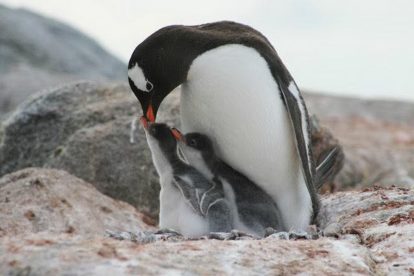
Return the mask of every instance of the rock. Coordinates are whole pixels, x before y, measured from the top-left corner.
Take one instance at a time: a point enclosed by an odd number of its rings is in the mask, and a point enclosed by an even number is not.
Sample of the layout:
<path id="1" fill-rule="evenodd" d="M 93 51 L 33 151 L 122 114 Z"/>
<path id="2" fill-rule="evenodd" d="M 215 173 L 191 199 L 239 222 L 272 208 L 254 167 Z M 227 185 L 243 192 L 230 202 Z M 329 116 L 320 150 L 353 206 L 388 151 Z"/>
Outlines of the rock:
<path id="1" fill-rule="evenodd" d="M 348 97 L 332 96 L 324 95 L 316 93 L 311 93 L 305 92 L 304 96 L 311 113 L 315 113 L 320 119 L 330 118 L 334 118 L 338 119 L 345 118 L 360 117 L 373 120 L 379 120 L 384 122 L 401 124 L 414 125 L 414 114 L 413 103 L 394 100 L 383 100 L 365 99 Z"/>
<path id="2" fill-rule="evenodd" d="M 335 180 L 336 186 L 330 186 L 334 190 L 342 190 L 369 187 L 376 185 L 386 187 L 392 185 L 409 188 L 414 188 L 414 103 L 408 103 L 393 101 L 365 100 L 317 95 L 307 93 L 306 99 L 310 112 L 316 114 L 322 125 L 329 129 L 333 135 L 338 139 L 344 151 L 345 157 L 344 167 Z"/>
<path id="3" fill-rule="evenodd" d="M 374 263 L 370 258 L 368 250 L 361 246 L 353 245 L 349 242 L 323 239 L 310 243 L 306 241 L 270 241 L 266 240 L 254 241 L 245 240 L 235 241 L 219 241 L 215 240 L 203 241 L 169 242 L 160 242 L 144 245 L 102 238 L 91 239 L 86 241 L 75 237 L 68 237 L 64 235 L 53 235 L 47 236 L 33 235 L 21 238 L 4 238 L 0 240 L 0 273 L 5 275 L 25 271 L 38 275 L 60 275 L 65 274 L 76 275 L 80 274 L 93 275 L 163 275 L 167 274 L 210 275 L 287 275 L 312 272 L 312 275 L 321 275 L 342 273 L 347 274 L 369 274 L 373 272 Z"/>
<path id="4" fill-rule="evenodd" d="M 10 9 L 0 4 L 0 92 L 0 114 L 11 111 L 19 103 L 39 90 L 67 82 L 81 79 L 96 80 L 106 79 L 117 80 L 126 80 L 126 65 L 106 51 L 92 39 L 67 25 L 24 9 Z"/>
<path id="5" fill-rule="evenodd" d="M 133 133 L 134 143 L 130 143 L 131 122 L 141 114 L 141 109 L 130 88 L 122 84 L 102 84 L 86 82 L 61 87 L 43 94 L 27 102 L 18 109 L 0 126 L 0 176 L 27 167 L 45 167 L 62 169 L 93 184 L 100 191 L 116 199 L 120 199 L 132 204 L 140 210 L 155 218 L 158 213 L 158 200 L 159 188 L 158 177 L 153 166 L 143 130 L 139 126 Z M 178 119 L 177 95 L 173 95 L 167 98 L 160 111 L 160 120 L 171 122 L 170 118 L 174 118 L 176 126 Z"/>
<path id="6" fill-rule="evenodd" d="M 320 224 L 323 228 L 329 225 L 337 224 L 341 229 L 337 238 L 322 237 L 316 240 L 286 240 L 270 236 L 262 240 L 248 239 L 227 241 L 211 240 L 172 240 L 141 243 L 113 239 L 101 236 L 87 237 L 75 234 L 42 232 L 19 235 L 7 235 L 0 237 L 0 275 L 26 274 L 41 275 L 83 274 L 92 275 L 132 275 L 141 274 L 146 275 L 173 274 L 266 275 L 298 274 L 325 275 L 350 274 L 355 275 L 410 275 L 414 269 L 414 260 L 412 256 L 414 248 L 414 191 L 400 188 L 372 188 L 365 191 L 341 192 L 322 196 L 322 208 L 319 218 Z M 44 204 L 39 199 L 38 204 Z"/>
<path id="7" fill-rule="evenodd" d="M 47 233 L 48 235 L 65 233 L 84 236 L 103 236 L 106 229 L 138 231 L 153 229 L 143 222 L 147 218 L 128 204 L 123 202 L 114 200 L 100 193 L 90 184 L 63 171 L 47 169 L 28 168 L 14 173 L 3 176 L 0 180 L 0 237 L 5 236 L 11 237 L 20 235 L 24 236 L 30 233 Z"/>
<path id="8" fill-rule="evenodd" d="M 394 187 L 386 188 L 375 187 L 360 191 L 336 193 L 322 198 L 323 205 L 319 217 L 320 227 L 325 228 L 332 224 L 336 224 L 340 225 L 342 234 L 350 234 L 358 237 L 358 241 L 364 246 L 369 249 L 373 258 L 377 264 L 375 270 L 376 274 L 383 275 L 409 275 L 413 273 L 414 269 L 414 260 L 413 256 L 414 248 L 414 190 Z"/>
<path id="9" fill-rule="evenodd" d="M 341 232 L 341 227 L 338 223 L 334 222 L 329 224 L 325 227 L 324 226 L 323 235 L 326 237 L 333 237 L 337 238 L 340 236 Z"/>
<path id="10" fill-rule="evenodd" d="M 397 124 L 392 124 L 380 121 L 370 121 L 364 118 L 343 118 L 340 123 L 334 123 L 334 121 L 325 121 L 332 131 L 343 145 L 344 150 L 347 157 L 342 172 L 338 175 L 337 179 L 343 188 L 358 188 L 370 187 L 374 185 L 380 185 L 384 187 L 392 185 L 396 185 L 400 187 L 414 188 L 414 142 L 404 143 L 397 142 L 399 133 L 402 132 L 414 138 L 414 127 L 412 126 Z"/>

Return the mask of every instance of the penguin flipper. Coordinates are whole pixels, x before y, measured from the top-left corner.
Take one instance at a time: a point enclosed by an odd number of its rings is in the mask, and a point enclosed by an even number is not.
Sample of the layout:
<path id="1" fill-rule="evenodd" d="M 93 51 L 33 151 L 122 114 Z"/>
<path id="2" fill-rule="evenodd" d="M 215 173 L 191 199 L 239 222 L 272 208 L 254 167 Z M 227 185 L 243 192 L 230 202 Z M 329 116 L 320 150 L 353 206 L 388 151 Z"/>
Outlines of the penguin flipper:
<path id="1" fill-rule="evenodd" d="M 218 202 L 224 199 L 224 192 L 222 188 L 222 184 L 216 177 L 209 183 L 211 184 L 209 188 L 203 190 L 201 195 L 200 202 L 200 208 L 202 213 L 206 215 L 209 213 L 210 208 Z"/>
<path id="2" fill-rule="evenodd" d="M 297 148 L 302 165 L 303 172 L 307 188 L 309 192 L 312 201 L 313 215 L 313 219 L 315 218 L 319 210 L 319 200 L 316 193 L 314 182 L 315 168 L 312 155 L 311 142 L 311 136 L 309 126 L 310 126 L 308 113 L 302 97 L 293 79 L 292 79 L 288 85 L 279 78 L 278 81 L 278 85 L 293 127 L 294 135 L 295 135 Z"/>
<path id="3" fill-rule="evenodd" d="M 337 165 L 337 160 L 340 160 L 340 155 L 343 155 L 343 153 L 340 147 L 341 146 L 335 146 L 334 148 L 327 153 L 324 157 L 322 162 L 316 167 L 315 184 L 316 189 L 319 190 L 326 181 L 332 176 L 335 171 L 335 165 Z"/>
<path id="4" fill-rule="evenodd" d="M 197 190 L 191 180 L 186 178 L 175 175 L 174 178 L 173 182 L 175 185 L 179 190 L 189 205 L 197 214 L 202 215 L 203 215 L 200 207 L 199 200 L 199 195 Z"/>
<path id="5" fill-rule="evenodd" d="M 205 191 L 203 195 L 202 199 L 200 203 L 200 207 L 204 212 L 208 220 L 209 224 L 209 232 L 230 232 L 233 228 L 233 217 L 228 200 L 225 198 L 223 186 L 222 182 L 216 177 L 214 177 L 211 182 L 212 184 L 211 188 Z"/>

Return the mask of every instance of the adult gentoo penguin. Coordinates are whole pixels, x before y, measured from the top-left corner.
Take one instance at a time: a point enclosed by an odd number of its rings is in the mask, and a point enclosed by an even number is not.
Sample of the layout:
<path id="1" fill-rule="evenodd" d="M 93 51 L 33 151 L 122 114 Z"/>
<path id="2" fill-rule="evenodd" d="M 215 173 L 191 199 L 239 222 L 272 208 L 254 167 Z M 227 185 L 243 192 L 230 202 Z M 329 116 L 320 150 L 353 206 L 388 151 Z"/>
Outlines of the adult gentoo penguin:
<path id="1" fill-rule="evenodd" d="M 232 22 L 225 21 L 195 26 L 186 26 L 176 25 L 163 28 L 155 32 L 135 48 L 128 65 L 128 77 L 131 88 L 139 100 L 145 116 L 151 121 L 155 121 L 157 111 L 162 101 L 174 88 L 181 85 L 181 101 L 180 112 L 183 131 L 207 134 L 212 138 L 217 155 L 236 170 L 241 172 L 267 192 L 276 202 L 280 210 L 284 224 L 288 229 L 305 230 L 318 211 L 319 203 L 313 183 L 315 172 L 311 151 L 309 126 L 307 110 L 299 90 L 293 79 L 268 40 L 259 32 L 248 26 Z"/>

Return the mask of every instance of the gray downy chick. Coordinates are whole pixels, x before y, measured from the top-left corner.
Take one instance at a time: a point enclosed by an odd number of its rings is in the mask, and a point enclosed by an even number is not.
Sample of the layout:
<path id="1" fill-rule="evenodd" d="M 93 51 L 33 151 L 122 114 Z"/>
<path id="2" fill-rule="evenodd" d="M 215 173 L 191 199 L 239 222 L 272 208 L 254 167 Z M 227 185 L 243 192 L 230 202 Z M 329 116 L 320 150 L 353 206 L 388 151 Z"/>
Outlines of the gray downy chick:
<path id="1" fill-rule="evenodd" d="M 202 173 L 210 180 L 218 185 L 222 185 L 225 192 L 225 196 L 229 200 L 232 214 L 234 219 L 233 223 L 236 229 L 255 235 L 264 237 L 266 228 L 271 227 L 278 231 L 282 231 L 286 230 L 284 226 L 280 212 L 276 204 L 270 196 L 261 188 L 245 176 L 228 165 L 217 157 L 213 148 L 212 141 L 205 135 L 197 133 L 191 133 L 184 135 L 179 135 L 179 148 L 183 154 L 186 161 Z M 173 131 L 178 132 L 178 130 Z"/>
<path id="2" fill-rule="evenodd" d="M 177 150 L 177 142 L 171 130 L 166 124 L 150 123 L 142 116 L 141 123 L 145 130 L 147 141 L 152 154 L 153 163 L 160 178 L 161 191 L 160 192 L 160 203 L 159 224 L 160 228 L 173 229 L 179 232 L 184 236 L 189 237 L 198 237 L 213 232 L 230 232 L 233 228 L 231 222 L 233 221 L 228 202 L 224 197 L 224 192 L 222 187 L 209 180 L 195 168 L 185 163 L 178 157 Z"/>

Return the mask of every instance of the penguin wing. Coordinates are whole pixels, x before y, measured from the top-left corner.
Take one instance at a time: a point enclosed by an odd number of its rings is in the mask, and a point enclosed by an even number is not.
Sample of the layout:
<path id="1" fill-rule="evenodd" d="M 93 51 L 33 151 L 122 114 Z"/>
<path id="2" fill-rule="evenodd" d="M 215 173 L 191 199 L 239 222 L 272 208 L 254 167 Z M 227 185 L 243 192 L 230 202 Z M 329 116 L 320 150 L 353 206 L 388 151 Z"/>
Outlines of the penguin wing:
<path id="1" fill-rule="evenodd" d="M 222 188 L 222 184 L 220 180 L 216 177 L 214 177 L 210 183 L 212 185 L 207 189 L 203 190 L 201 199 L 200 200 L 200 208 L 203 213 L 207 215 L 210 208 L 219 202 L 223 200 L 224 200 L 224 192 Z"/>
<path id="2" fill-rule="evenodd" d="M 207 210 L 205 204 L 206 202 L 208 207 L 210 196 L 211 191 L 215 188 L 215 184 L 212 183 L 200 173 L 198 171 L 189 169 L 186 173 L 186 175 L 174 175 L 174 182 L 177 187 L 181 192 L 183 196 L 191 206 L 197 213 L 201 215 L 205 215 Z"/>
<path id="3" fill-rule="evenodd" d="M 316 168 L 315 186 L 318 191 L 322 186 L 324 184 L 329 181 L 332 181 L 337 172 L 342 168 L 344 160 L 344 154 L 341 145 L 337 145 L 327 153 L 328 154 L 323 155 L 323 159 Z"/>
<path id="4" fill-rule="evenodd" d="M 195 188 L 191 179 L 187 177 L 174 175 L 173 179 L 173 183 L 178 189 L 190 207 L 197 213 L 201 215 L 201 212 L 199 203 L 199 199 L 200 197 L 198 192 Z"/>
<path id="5" fill-rule="evenodd" d="M 312 155 L 308 113 L 305 104 L 298 88 L 292 79 L 287 86 L 281 79 L 278 79 L 279 88 L 292 124 L 296 140 L 297 148 L 302 165 L 305 181 L 312 200 L 312 204 L 314 215 L 315 216 L 319 209 L 319 202 L 316 193 L 314 183 L 315 168 Z"/>

